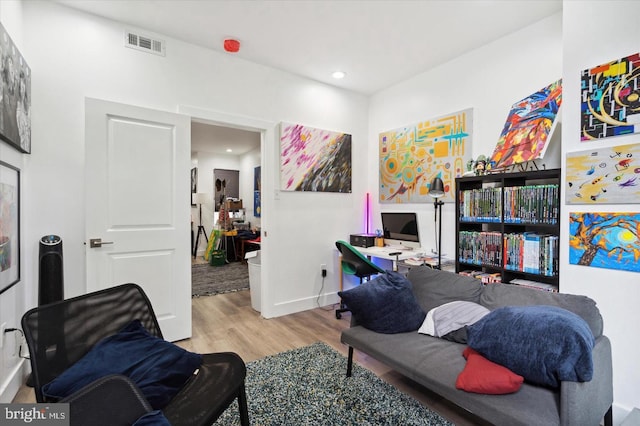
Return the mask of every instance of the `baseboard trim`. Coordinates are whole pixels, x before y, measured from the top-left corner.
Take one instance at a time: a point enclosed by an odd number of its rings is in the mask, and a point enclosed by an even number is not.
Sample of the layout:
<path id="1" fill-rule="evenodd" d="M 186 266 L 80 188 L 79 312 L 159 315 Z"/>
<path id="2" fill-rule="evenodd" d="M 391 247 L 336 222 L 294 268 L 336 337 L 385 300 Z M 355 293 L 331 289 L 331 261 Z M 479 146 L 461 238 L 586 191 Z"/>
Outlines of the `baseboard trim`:
<path id="1" fill-rule="evenodd" d="M 26 360 L 21 358 L 17 364 L 10 370 L 7 380 L 0 384 L 2 386 L 0 389 L 0 403 L 11 403 L 25 381 L 29 373 Z"/>
<path id="2" fill-rule="evenodd" d="M 340 299 L 336 292 L 329 293 L 321 294 L 319 298 L 316 296 L 275 303 L 268 311 L 270 315 L 268 316 L 262 315 L 266 318 L 278 317 L 308 310 L 318 308 L 318 304 L 323 307 L 339 303 Z"/>

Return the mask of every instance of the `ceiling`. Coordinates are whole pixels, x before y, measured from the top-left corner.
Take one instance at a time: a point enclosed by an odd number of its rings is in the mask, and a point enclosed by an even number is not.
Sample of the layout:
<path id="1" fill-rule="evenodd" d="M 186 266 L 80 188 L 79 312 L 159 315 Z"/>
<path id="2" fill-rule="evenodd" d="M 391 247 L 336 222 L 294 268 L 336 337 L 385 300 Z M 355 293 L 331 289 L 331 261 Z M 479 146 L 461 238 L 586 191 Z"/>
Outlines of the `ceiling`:
<path id="1" fill-rule="evenodd" d="M 242 45 L 236 57 L 360 93 L 369 95 L 414 76 L 562 10 L 562 0 L 262 0 L 258 1 L 226 0 L 141 0 L 129 1 L 107 0 L 55 0 L 61 4 L 125 23 L 161 35 L 166 35 L 223 53 L 224 38 L 236 38 Z M 338 69 L 347 73 L 343 80 L 334 80 L 330 74 Z"/>
<path id="2" fill-rule="evenodd" d="M 233 0 L 54 0 L 67 6 L 124 23 L 137 29 L 178 39 L 245 60 L 264 65 L 365 95 L 370 95 L 428 70 L 562 10 L 562 0 L 263 0 L 255 1 Z M 224 137 L 235 140 L 235 155 L 255 148 L 254 142 L 243 144 L 245 137 L 255 140 L 255 136 L 241 130 L 233 130 Z M 225 38 L 236 38 L 241 44 L 239 53 L 226 53 L 222 45 Z M 224 154 L 227 144 L 201 144 L 199 149 Z M 214 138 L 222 128 L 215 126 L 198 128 L 197 132 L 212 132 L 208 137 Z M 346 78 L 334 80 L 330 74 L 337 69 L 346 72 Z"/>

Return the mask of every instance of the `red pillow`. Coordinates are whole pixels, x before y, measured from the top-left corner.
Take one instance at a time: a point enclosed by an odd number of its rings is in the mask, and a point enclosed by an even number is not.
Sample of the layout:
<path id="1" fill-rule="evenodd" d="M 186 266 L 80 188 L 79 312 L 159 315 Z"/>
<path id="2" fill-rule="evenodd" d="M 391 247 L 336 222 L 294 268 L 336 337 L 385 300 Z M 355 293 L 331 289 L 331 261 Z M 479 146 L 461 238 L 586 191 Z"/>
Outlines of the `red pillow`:
<path id="1" fill-rule="evenodd" d="M 519 390 L 524 380 L 523 377 L 514 373 L 505 367 L 490 361 L 474 350 L 468 347 L 464 350 L 463 355 L 467 360 L 466 366 L 459 375 L 456 381 L 456 388 L 469 392 L 495 395 L 513 393 Z"/>

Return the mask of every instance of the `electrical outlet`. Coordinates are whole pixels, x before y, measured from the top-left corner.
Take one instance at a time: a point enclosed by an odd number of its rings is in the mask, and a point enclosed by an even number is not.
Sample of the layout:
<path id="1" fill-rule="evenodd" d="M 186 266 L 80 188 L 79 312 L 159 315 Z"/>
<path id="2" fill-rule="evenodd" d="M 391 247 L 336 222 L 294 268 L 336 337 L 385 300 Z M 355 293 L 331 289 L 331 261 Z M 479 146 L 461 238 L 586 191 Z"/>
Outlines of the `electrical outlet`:
<path id="1" fill-rule="evenodd" d="M 0 325 L 0 348 L 1 350 L 4 346 L 5 337 L 6 323 L 4 323 Z"/>
<path id="2" fill-rule="evenodd" d="M 320 265 L 321 269 L 321 275 L 322 277 L 326 277 L 327 273 L 326 266 L 326 264 L 322 264 Z"/>

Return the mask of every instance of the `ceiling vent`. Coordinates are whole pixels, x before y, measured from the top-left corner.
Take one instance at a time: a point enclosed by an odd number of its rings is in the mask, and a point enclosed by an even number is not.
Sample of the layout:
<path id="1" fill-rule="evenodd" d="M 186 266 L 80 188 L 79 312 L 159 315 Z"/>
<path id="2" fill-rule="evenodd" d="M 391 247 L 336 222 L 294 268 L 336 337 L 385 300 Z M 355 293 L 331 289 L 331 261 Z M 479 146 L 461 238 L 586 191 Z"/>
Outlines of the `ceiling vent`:
<path id="1" fill-rule="evenodd" d="M 165 56 L 165 41 L 157 39 L 141 34 L 126 30 L 125 33 L 125 46 L 131 48 L 162 56 Z"/>

